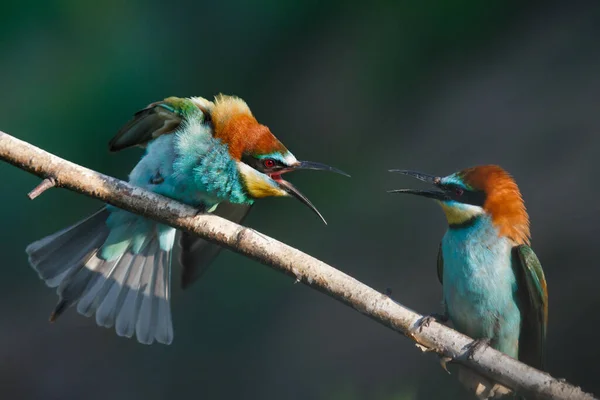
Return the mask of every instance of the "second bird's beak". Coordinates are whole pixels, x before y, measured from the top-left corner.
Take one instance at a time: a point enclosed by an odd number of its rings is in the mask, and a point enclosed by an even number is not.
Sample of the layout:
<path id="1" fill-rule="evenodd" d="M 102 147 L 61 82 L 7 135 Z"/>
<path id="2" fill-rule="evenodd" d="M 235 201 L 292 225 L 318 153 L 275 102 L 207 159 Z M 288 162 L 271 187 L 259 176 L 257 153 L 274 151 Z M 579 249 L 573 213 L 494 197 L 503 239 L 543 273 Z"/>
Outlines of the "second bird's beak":
<path id="1" fill-rule="evenodd" d="M 307 197 L 302 194 L 296 187 L 289 182 L 282 179 L 281 174 L 293 171 L 305 169 L 310 170 L 318 170 L 334 172 L 349 177 L 351 176 L 338 169 L 321 163 L 306 161 L 299 161 L 299 162 L 287 168 L 277 171 L 277 173 L 271 175 L 271 178 L 277 182 L 281 188 L 291 196 L 296 198 L 308 207 L 319 216 L 319 217 L 327 226 L 327 223 L 323 216 Z"/>
<path id="2" fill-rule="evenodd" d="M 388 193 L 402 193 L 411 194 L 434 199 L 443 201 L 448 199 L 447 195 L 443 191 L 439 190 L 428 190 L 406 189 L 397 189 L 388 191 Z M 431 175 L 416 171 L 406 170 L 393 169 L 388 172 L 398 173 L 410 176 L 417 179 L 431 184 L 439 187 L 442 178 Z"/>

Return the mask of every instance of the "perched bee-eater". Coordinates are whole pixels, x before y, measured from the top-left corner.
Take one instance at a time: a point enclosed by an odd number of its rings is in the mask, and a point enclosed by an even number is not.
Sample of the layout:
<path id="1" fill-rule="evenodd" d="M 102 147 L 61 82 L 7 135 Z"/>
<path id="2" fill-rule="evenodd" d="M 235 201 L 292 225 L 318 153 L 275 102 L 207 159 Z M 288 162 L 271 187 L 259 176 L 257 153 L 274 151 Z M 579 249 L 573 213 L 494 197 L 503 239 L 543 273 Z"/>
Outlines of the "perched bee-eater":
<path id="1" fill-rule="evenodd" d="M 438 255 L 437 270 L 438 277 L 443 286 L 444 317 L 449 319 L 457 330 L 482 342 L 488 342 L 493 348 L 537 368 L 543 368 L 548 311 L 548 298 L 546 282 L 541 265 L 530 246 L 530 231 L 529 218 L 519 189 L 513 178 L 499 166 L 490 165 L 470 168 L 444 177 L 437 177 L 418 172 L 403 170 L 391 170 L 434 185 L 438 190 L 418 190 L 408 189 L 392 190 L 393 193 L 406 193 L 434 199 L 440 204 L 446 216 L 449 227 L 442 240 Z M 462 380 L 478 392 L 484 388 Z M 482 399 L 490 394 L 481 393 Z"/>
<path id="2" fill-rule="evenodd" d="M 258 123 L 245 102 L 237 97 L 218 95 L 213 102 L 200 97 L 184 98 L 171 97 L 152 104 L 137 113 L 109 143 L 110 150 L 115 151 L 134 146 L 145 147 L 145 154 L 129 175 L 130 183 L 239 223 L 243 220 L 256 199 L 272 196 L 295 197 L 323 218 L 313 204 L 291 184 L 282 178 L 284 173 L 301 169 L 325 170 L 346 174 L 323 164 L 297 160 L 271 132 L 268 127 Z M 51 316 L 52 322 L 67 308 L 76 304 L 78 312 L 86 316 L 96 315 L 97 324 L 106 327 L 114 326 L 118 335 L 130 337 L 135 333 L 139 342 L 150 345 L 154 340 L 169 345 L 173 338 L 170 305 L 170 268 L 176 229 L 108 205 L 94 214 L 70 227 L 30 244 L 26 249 L 30 263 L 49 287 L 57 287 L 59 300 Z M 221 247 L 186 233 L 181 233 L 180 239 L 183 288 L 202 275 Z"/>

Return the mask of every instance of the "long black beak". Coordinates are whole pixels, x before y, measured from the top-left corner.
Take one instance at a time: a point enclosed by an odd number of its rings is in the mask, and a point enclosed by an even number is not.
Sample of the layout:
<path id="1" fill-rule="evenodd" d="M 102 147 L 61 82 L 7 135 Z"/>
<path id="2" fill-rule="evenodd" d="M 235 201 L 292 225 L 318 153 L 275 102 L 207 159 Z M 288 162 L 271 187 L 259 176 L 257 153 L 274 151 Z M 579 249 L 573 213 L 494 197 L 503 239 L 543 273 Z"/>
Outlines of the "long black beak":
<path id="1" fill-rule="evenodd" d="M 277 181 L 278 185 L 289 194 L 297 199 L 308 207 L 315 213 L 316 213 L 323 222 L 327 225 L 327 222 L 318 210 L 307 197 L 302 194 L 298 189 L 289 182 L 282 179 Z"/>
<path id="2" fill-rule="evenodd" d="M 397 189 L 388 191 L 388 193 L 402 193 L 411 194 L 434 199 L 439 200 L 448 200 L 447 195 L 443 191 L 437 190 L 428 190 L 406 189 Z M 440 184 L 441 178 L 431 175 L 416 171 L 406 170 L 393 169 L 388 172 L 398 173 L 410 176 L 417 179 L 431 184 L 437 186 Z"/>
<path id="3" fill-rule="evenodd" d="M 291 170 L 302 170 L 300 169 L 315 170 L 328 171 L 333 172 L 350 178 L 350 175 L 336 168 L 321 163 L 308 161 L 299 161 L 298 164 L 291 167 Z"/>

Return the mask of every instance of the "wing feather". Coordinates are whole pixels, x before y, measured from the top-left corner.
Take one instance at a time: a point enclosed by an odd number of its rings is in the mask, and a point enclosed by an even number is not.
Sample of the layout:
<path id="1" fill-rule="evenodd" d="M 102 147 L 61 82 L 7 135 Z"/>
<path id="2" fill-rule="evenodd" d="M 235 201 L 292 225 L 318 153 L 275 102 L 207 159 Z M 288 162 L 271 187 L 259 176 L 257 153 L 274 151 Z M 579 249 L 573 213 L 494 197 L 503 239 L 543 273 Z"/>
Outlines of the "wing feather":
<path id="1" fill-rule="evenodd" d="M 135 146 L 145 147 L 147 143 L 161 135 L 171 133 L 177 129 L 184 118 L 182 105 L 185 101 L 193 104 L 190 100 L 171 97 L 162 101 L 151 103 L 145 108 L 135 113 L 132 119 L 126 123 L 112 139 L 109 143 L 109 150 L 113 152 Z"/>
<path id="2" fill-rule="evenodd" d="M 182 267 L 182 277 L 181 284 L 184 289 L 188 287 L 203 275 L 222 248 L 221 246 L 214 244 L 196 236 L 183 232 L 179 239 L 179 245 L 181 249 L 179 260 Z M 217 207 L 213 214 L 220 216 L 233 222 L 242 223 L 250 210 L 251 205 L 245 204 L 235 204 L 227 202 L 222 202 Z"/>
<path id="3" fill-rule="evenodd" d="M 520 245 L 513 248 L 513 267 L 518 280 L 518 295 L 521 303 L 522 323 L 519 341 L 519 360 L 539 369 L 543 369 L 545 356 L 545 348 L 548 314 L 548 298 L 547 285 L 541 265 L 533 250 L 528 245 Z"/>
<path id="4" fill-rule="evenodd" d="M 444 263 L 443 258 L 442 245 L 440 244 L 438 252 L 437 263 L 437 272 L 438 278 L 441 284 L 443 284 L 443 273 Z"/>

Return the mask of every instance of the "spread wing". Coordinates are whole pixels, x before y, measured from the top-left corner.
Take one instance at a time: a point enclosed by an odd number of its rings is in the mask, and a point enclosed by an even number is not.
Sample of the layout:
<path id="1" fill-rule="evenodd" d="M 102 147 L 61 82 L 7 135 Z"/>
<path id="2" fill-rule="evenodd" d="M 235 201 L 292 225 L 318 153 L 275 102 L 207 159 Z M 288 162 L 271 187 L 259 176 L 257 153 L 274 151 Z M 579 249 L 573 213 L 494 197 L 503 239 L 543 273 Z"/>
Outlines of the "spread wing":
<path id="1" fill-rule="evenodd" d="M 182 288 L 186 288 L 203 275 L 222 248 L 221 246 L 214 244 L 196 236 L 183 232 L 180 237 L 179 242 L 181 249 L 179 260 L 182 267 L 182 278 L 181 282 Z M 227 202 L 221 202 L 213 213 L 214 214 L 234 222 L 241 224 L 250 210 L 251 205 L 243 204 L 234 204 Z"/>
<path id="2" fill-rule="evenodd" d="M 443 265 L 444 261 L 443 260 L 442 245 L 440 244 L 438 252 L 437 263 L 437 273 L 439 281 L 443 284 Z"/>
<path id="3" fill-rule="evenodd" d="M 122 127 L 116 135 L 109 143 L 109 150 L 115 152 L 133 146 L 140 146 L 144 147 L 147 143 L 161 135 L 173 132 L 179 125 L 183 118 L 180 107 L 178 107 L 179 103 L 186 100 L 172 97 L 161 101 L 152 103 L 145 108 L 135 113 L 133 118 Z"/>
<path id="4" fill-rule="evenodd" d="M 543 369 L 548 313 L 548 297 L 546 281 L 540 262 L 531 248 L 526 245 L 520 245 L 513 248 L 513 266 L 518 283 L 518 297 L 520 301 L 522 320 L 521 333 L 519 339 L 519 360 L 539 369 Z"/>

